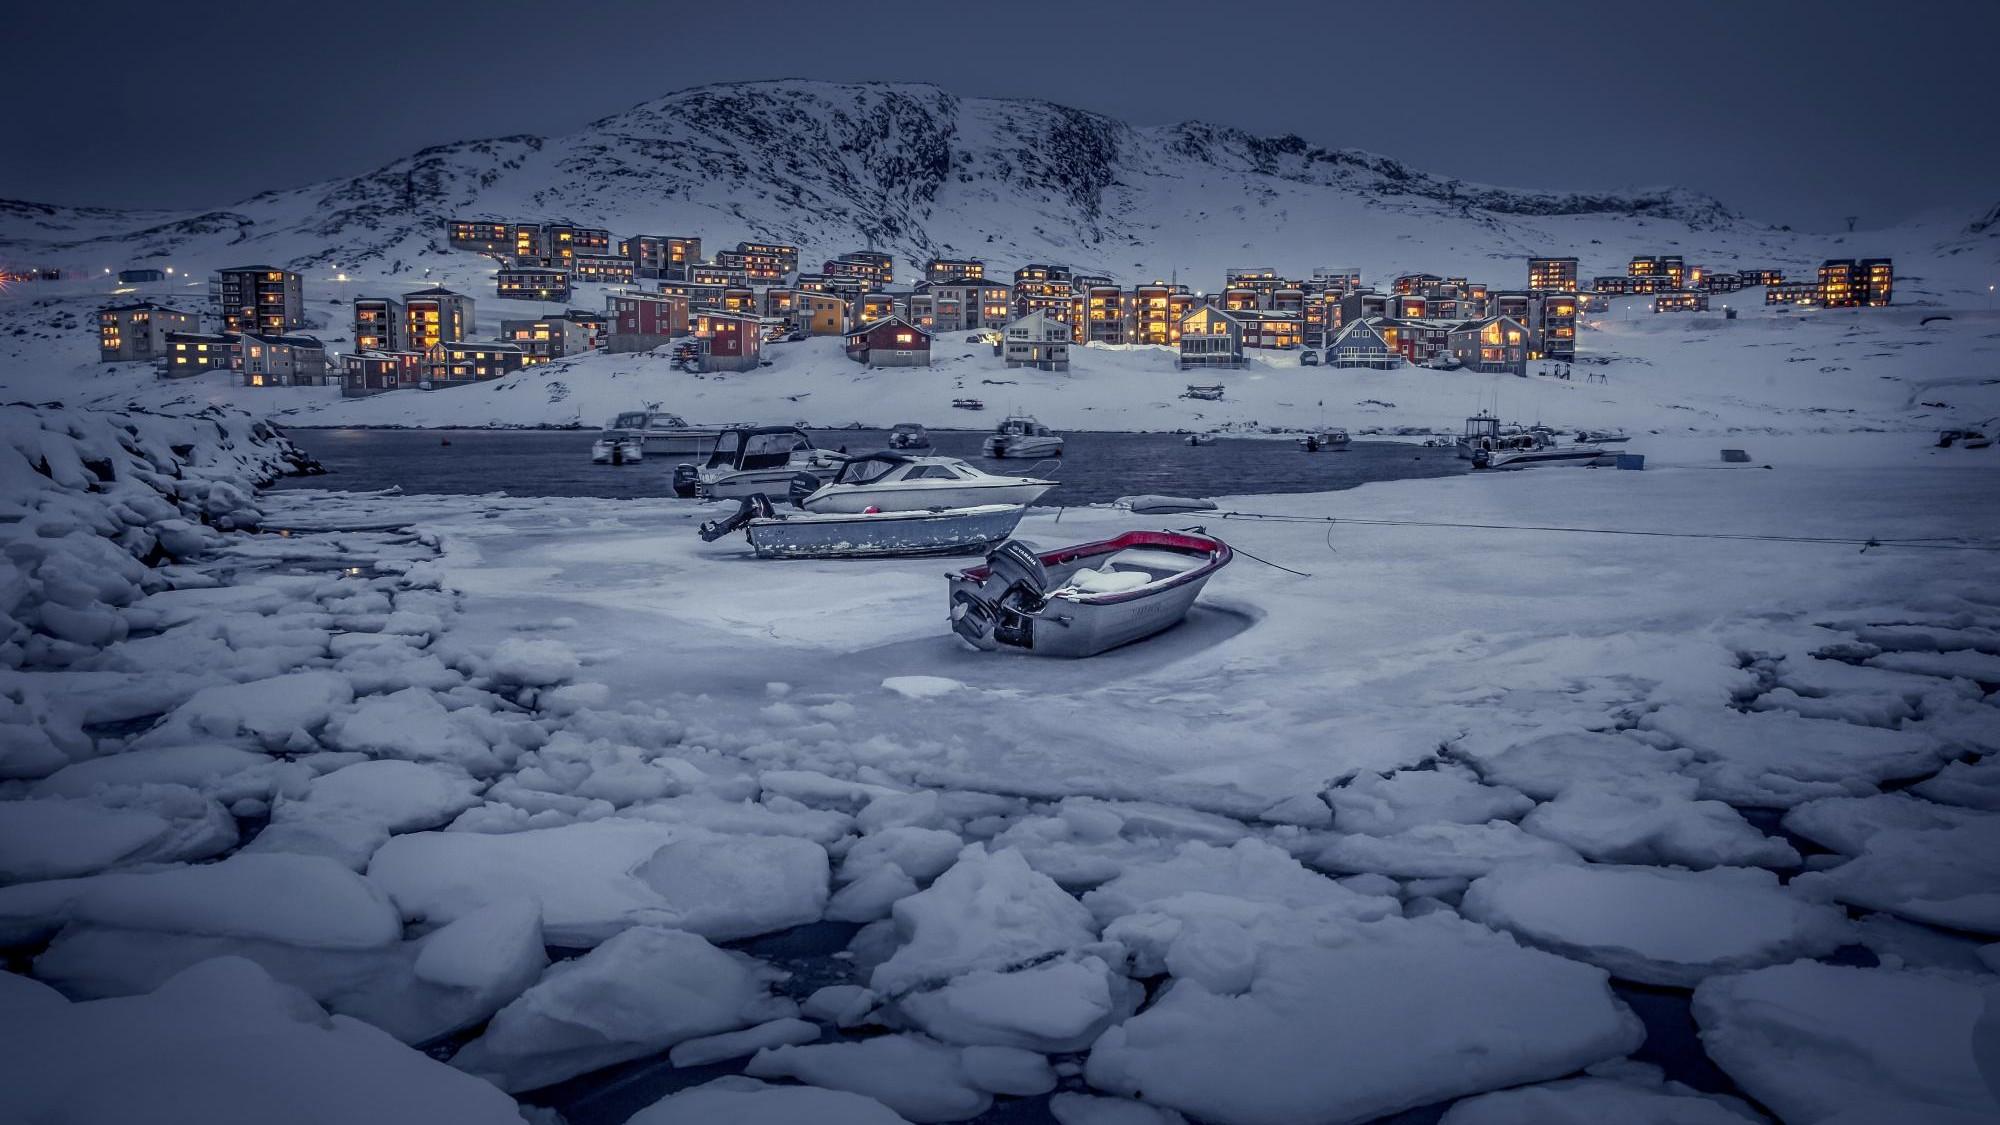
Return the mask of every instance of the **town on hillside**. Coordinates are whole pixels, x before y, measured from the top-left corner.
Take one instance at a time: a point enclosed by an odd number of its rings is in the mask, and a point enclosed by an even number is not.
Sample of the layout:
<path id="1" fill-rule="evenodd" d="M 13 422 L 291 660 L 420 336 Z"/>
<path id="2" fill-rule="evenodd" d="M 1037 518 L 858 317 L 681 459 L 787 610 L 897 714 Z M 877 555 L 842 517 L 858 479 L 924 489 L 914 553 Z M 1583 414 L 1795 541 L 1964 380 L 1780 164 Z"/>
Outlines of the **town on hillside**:
<path id="1" fill-rule="evenodd" d="M 256 263 L 214 272 L 205 309 L 137 299 L 98 311 L 101 361 L 150 361 L 166 379 L 224 370 L 247 387 L 336 386 L 346 397 L 470 385 L 584 351 L 666 351 L 678 369 L 735 372 L 767 364 L 763 349 L 816 336 L 840 336 L 849 359 L 873 367 L 929 365 L 932 340 L 940 333 L 969 333 L 1011 366 L 1066 371 L 1074 345 L 1152 345 L 1168 349 L 1179 370 L 1240 368 L 1253 350 L 1295 351 L 1301 365 L 1380 369 L 1411 365 L 1525 376 L 1532 361 L 1564 374 L 1575 359 L 1578 314 L 1604 310 L 1610 297 L 1647 297 L 1655 314 L 1706 312 L 1712 295 L 1761 287 L 1765 304 L 1809 308 L 1880 307 L 1891 303 L 1894 275 L 1890 258 L 1826 260 L 1812 278 L 1787 278 L 1780 269 L 1709 270 L 1675 255 L 1633 256 L 1620 272 L 1581 281 L 1578 257 L 1530 257 L 1519 289 L 1431 273 L 1404 274 L 1377 286 L 1353 268 L 1318 268 L 1301 278 L 1264 266 L 1229 268 L 1213 291 L 1157 279 L 1134 285 L 1053 263 L 1024 263 L 1003 281 L 979 258 L 931 258 L 902 286 L 891 254 L 871 249 L 844 252 L 806 272 L 795 245 L 744 241 L 706 255 L 699 235 L 632 235 L 563 222 L 451 219 L 444 232 L 451 248 L 494 258 L 495 298 L 550 305 L 544 315 L 501 320 L 498 339 L 477 338 L 473 296 L 439 286 L 351 299 L 352 350 L 335 354 L 307 330 L 305 279 L 290 268 Z M 161 269 L 134 268 L 118 274 L 120 285 L 137 287 L 166 279 Z M 581 284 L 601 287 L 602 310 L 568 307 Z M 33 271 L 12 280 L 59 278 L 57 271 Z"/>

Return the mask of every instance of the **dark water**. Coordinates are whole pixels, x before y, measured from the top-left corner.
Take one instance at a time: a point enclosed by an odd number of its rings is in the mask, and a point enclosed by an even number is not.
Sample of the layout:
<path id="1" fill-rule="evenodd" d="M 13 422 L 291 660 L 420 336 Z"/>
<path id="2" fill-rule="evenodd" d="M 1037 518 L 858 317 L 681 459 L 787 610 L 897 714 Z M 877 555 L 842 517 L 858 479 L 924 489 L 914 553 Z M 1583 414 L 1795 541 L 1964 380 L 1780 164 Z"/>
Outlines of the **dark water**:
<path id="1" fill-rule="evenodd" d="M 668 497 L 674 465 L 690 459 L 681 455 L 659 456 L 631 466 L 592 465 L 588 457 L 593 431 L 291 429 L 289 435 L 330 471 L 328 476 L 289 478 L 278 486 L 366 491 L 399 485 L 407 492 L 470 494 L 502 491 L 519 496 Z M 1061 468 L 1052 474 L 1063 483 L 1044 497 L 1042 504 L 1088 505 L 1144 492 L 1199 496 L 1330 491 L 1374 481 L 1455 475 L 1468 469 L 1450 450 L 1396 442 L 1357 441 L 1346 451 L 1305 454 L 1290 439 L 1220 439 L 1209 446 L 1189 447 L 1182 435 L 1070 432 Z M 992 472 L 1026 474 L 1033 462 L 986 460 L 979 454 L 985 431 L 932 431 L 933 453 L 963 458 Z M 859 452 L 882 449 L 886 431 L 808 430 L 820 446 Z"/>

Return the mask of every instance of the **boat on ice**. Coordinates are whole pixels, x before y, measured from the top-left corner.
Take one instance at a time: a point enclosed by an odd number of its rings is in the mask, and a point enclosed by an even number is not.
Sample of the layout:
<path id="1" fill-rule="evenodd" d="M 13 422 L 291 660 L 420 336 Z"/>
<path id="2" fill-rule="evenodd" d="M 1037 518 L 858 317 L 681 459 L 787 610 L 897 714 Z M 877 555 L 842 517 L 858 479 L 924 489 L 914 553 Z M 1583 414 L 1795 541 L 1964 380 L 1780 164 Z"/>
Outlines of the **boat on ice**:
<path id="1" fill-rule="evenodd" d="M 1061 456 L 1065 440 L 1030 415 L 1009 415 L 985 440 L 982 447 L 986 456 L 993 458 L 1042 459 Z"/>
<path id="2" fill-rule="evenodd" d="M 660 411 L 621 411 L 607 429 L 633 431 L 643 438 L 647 451 L 656 455 L 705 455 L 711 452 L 720 427 L 701 427 L 692 425 L 676 414 Z"/>
<path id="3" fill-rule="evenodd" d="M 833 513 L 896 512 L 940 508 L 960 508 L 994 504 L 1031 504 L 1058 483 L 1037 477 L 991 475 L 957 458 L 881 452 L 861 455 L 846 455 L 834 478 L 808 493 L 794 496 L 799 508 L 812 512 Z"/>
<path id="4" fill-rule="evenodd" d="M 1455 442 L 1457 457 L 1464 460 L 1476 460 L 1476 454 L 1482 451 L 1491 452 L 1506 440 L 1541 434 L 1553 441 L 1553 432 L 1543 427 L 1524 427 L 1518 424 L 1502 424 L 1497 416 L 1483 411 L 1466 419 L 1463 432 Z"/>
<path id="5" fill-rule="evenodd" d="M 986 651 L 1020 651 L 1043 656 L 1086 657 L 1160 633 L 1184 620 L 1209 578 L 1234 558 L 1230 545 L 1215 537 L 1190 532 L 1134 531 L 1109 539 L 1038 553 L 1017 539 L 1004 543 L 989 555 L 985 564 L 948 575 L 948 604 L 952 629 L 969 644 Z"/>
<path id="6" fill-rule="evenodd" d="M 1630 435 L 1622 429 L 1586 430 L 1578 431 L 1576 440 L 1581 443 L 1600 444 L 1620 444 L 1630 441 Z"/>
<path id="7" fill-rule="evenodd" d="M 741 528 L 758 558 L 879 558 L 972 553 L 988 549 L 1009 539 L 1026 510 L 1024 504 L 994 504 L 909 511 L 850 513 L 785 511 L 775 508 L 764 494 L 746 497 L 735 514 L 700 525 L 700 536 L 711 543 Z"/>
<path id="8" fill-rule="evenodd" d="M 915 423 L 898 423 L 893 427 L 886 440 L 887 447 L 892 450 L 903 450 L 928 449 L 932 448 L 932 443 L 924 427 Z"/>
<path id="9" fill-rule="evenodd" d="M 630 463 L 640 463 L 643 459 L 644 441 L 638 433 L 620 429 L 607 429 L 601 433 L 592 445 L 591 459 L 594 464 L 620 465 Z"/>
<path id="10" fill-rule="evenodd" d="M 1351 439 L 1349 433 L 1343 429 L 1336 428 L 1307 434 L 1295 440 L 1297 445 L 1305 452 L 1334 451 L 1345 450 L 1350 445 Z"/>
<path id="11" fill-rule="evenodd" d="M 1472 457 L 1473 468 L 1483 470 L 1514 469 L 1553 464 L 1585 464 L 1610 461 L 1615 456 L 1595 443 L 1560 443 L 1545 430 L 1535 430 L 1524 433 L 1497 438 L 1493 446 L 1477 450 Z"/>
<path id="12" fill-rule="evenodd" d="M 975 398 L 956 398 L 950 403 L 953 408 L 975 411 L 982 411 L 986 408 L 982 400 Z"/>
<path id="13" fill-rule="evenodd" d="M 1188 384 L 1182 397 L 1190 399 L 1209 401 L 1220 401 L 1223 397 L 1225 388 L 1222 384 L 1202 385 Z"/>
<path id="14" fill-rule="evenodd" d="M 837 473 L 843 456 L 816 447 L 801 428 L 787 426 L 723 427 L 709 457 L 702 465 L 682 464 L 674 472 L 675 494 L 710 499 L 739 499 L 758 494 L 789 496 L 796 483 L 802 486 L 810 476 L 814 488 Z"/>

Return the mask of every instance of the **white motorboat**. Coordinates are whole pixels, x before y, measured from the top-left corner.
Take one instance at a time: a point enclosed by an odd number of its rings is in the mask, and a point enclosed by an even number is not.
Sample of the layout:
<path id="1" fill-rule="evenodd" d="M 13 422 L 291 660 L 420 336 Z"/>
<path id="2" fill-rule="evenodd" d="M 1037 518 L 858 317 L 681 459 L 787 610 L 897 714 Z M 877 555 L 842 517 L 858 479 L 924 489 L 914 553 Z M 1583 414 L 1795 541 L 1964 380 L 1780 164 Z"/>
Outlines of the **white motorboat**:
<path id="1" fill-rule="evenodd" d="M 1624 443 L 1630 441 L 1630 435 L 1622 429 L 1607 429 L 1605 430 L 1582 430 L 1578 432 L 1576 439 L 1579 443 L 1601 444 L 1615 444 Z"/>
<path id="2" fill-rule="evenodd" d="M 1195 447 L 1213 445 L 1217 439 L 1215 433 L 1192 433 L 1187 435 L 1185 440 L 1187 445 Z"/>
<path id="3" fill-rule="evenodd" d="M 710 457 L 702 465 L 682 464 L 675 470 L 674 489 L 677 495 L 698 496 L 703 499 L 741 499 L 754 495 L 790 496 L 795 485 L 815 488 L 836 473 L 843 461 L 841 455 L 816 448 L 809 437 L 798 427 L 727 427 L 721 430 Z"/>
<path id="4" fill-rule="evenodd" d="M 591 458 L 593 463 L 618 465 L 641 462 L 643 458 L 644 441 L 640 435 L 629 430 L 609 429 L 600 434 L 593 444 Z"/>
<path id="5" fill-rule="evenodd" d="M 896 423 L 886 439 L 887 448 L 894 450 L 932 449 L 932 443 L 924 426 L 914 423 Z"/>
<path id="6" fill-rule="evenodd" d="M 941 508 L 961 508 L 995 504 L 1031 504 L 1055 486 L 1056 482 L 1035 477 L 991 475 L 953 457 L 877 453 L 845 456 L 836 476 L 810 493 L 796 497 L 798 506 L 809 512 L 832 513 L 899 512 Z"/>
<path id="7" fill-rule="evenodd" d="M 1010 415 L 983 442 L 984 455 L 993 458 L 1041 459 L 1060 456 L 1064 448 L 1064 439 L 1051 431 L 1032 416 L 1022 415 Z"/>
<path id="8" fill-rule="evenodd" d="M 1343 429 L 1335 428 L 1308 434 L 1295 440 L 1297 445 L 1305 452 L 1334 451 L 1345 450 L 1351 442 L 1350 434 Z"/>
<path id="9" fill-rule="evenodd" d="M 721 427 L 701 427 L 692 425 L 676 414 L 650 410 L 620 412 L 608 428 L 634 431 L 644 439 L 647 450 L 655 455 L 708 455 L 712 450 Z"/>
<path id="10" fill-rule="evenodd" d="M 1458 459 L 1475 460 L 1480 451 L 1491 452 L 1506 441 L 1541 434 L 1553 440 L 1553 433 L 1542 427 L 1526 428 L 1516 424 L 1502 425 L 1497 416 L 1483 411 L 1466 419 L 1464 430 L 1455 443 Z"/>
<path id="11" fill-rule="evenodd" d="M 977 649 L 1074 658 L 1091 656 L 1168 630 L 1186 617 L 1209 578 L 1234 558 L 1231 547 L 1220 539 L 1196 533 L 1132 531 L 1111 539 L 1039 553 L 1017 540 L 1002 543 L 983 565 L 948 575 L 948 606 L 953 631 Z"/>
<path id="12" fill-rule="evenodd" d="M 735 514 L 702 524 L 699 534 L 710 543 L 742 528 L 757 558 L 864 558 L 959 554 L 990 549 L 1010 537 L 1025 511 L 1025 504 L 995 504 L 911 511 L 858 513 L 789 512 L 775 509 L 764 495 L 746 498 Z"/>
<path id="13" fill-rule="evenodd" d="M 1595 443 L 1559 443 L 1545 430 L 1535 430 L 1524 433 L 1496 438 L 1493 447 L 1476 450 L 1472 458 L 1473 468 L 1485 470 L 1515 469 L 1554 464 L 1587 464 L 1595 462 L 1610 462 L 1616 456 Z"/>

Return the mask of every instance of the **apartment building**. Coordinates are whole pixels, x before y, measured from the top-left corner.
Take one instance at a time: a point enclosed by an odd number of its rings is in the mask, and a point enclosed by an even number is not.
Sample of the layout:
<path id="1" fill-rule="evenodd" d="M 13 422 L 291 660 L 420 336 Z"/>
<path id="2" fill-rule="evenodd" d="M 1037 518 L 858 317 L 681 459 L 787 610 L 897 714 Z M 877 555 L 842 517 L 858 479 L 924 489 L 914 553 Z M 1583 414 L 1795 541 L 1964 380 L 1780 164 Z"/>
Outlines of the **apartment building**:
<path id="1" fill-rule="evenodd" d="M 1003 330 L 1003 359 L 1007 367 L 1034 367 L 1042 370 L 1068 371 L 1072 332 L 1071 325 L 1045 311 L 1037 310 L 1008 323 Z"/>
<path id="2" fill-rule="evenodd" d="M 560 268 L 528 266 L 508 266 L 500 269 L 496 276 L 496 295 L 504 299 L 545 302 L 568 301 L 572 291 L 569 271 Z"/>
<path id="3" fill-rule="evenodd" d="M 1818 269 L 1819 305 L 1829 308 L 1854 307 L 1880 307 L 1890 304 L 1893 287 L 1893 268 L 1891 258 L 1869 259 L 1837 259 L 1824 261 Z"/>
<path id="4" fill-rule="evenodd" d="M 697 237 L 661 235 L 638 235 L 617 242 L 617 254 L 633 262 L 635 280 L 685 280 L 689 266 L 702 260 L 701 238 Z"/>
<path id="5" fill-rule="evenodd" d="M 442 287 L 433 287 L 406 294 L 403 298 L 403 328 L 400 342 L 395 346 L 408 350 L 425 351 L 440 343 L 464 340 L 473 333 L 473 298 Z"/>
<path id="6" fill-rule="evenodd" d="M 404 344 L 405 311 L 401 302 L 393 298 L 364 296 L 354 299 L 352 315 L 354 347 L 357 352 L 370 351 L 386 352 L 401 350 Z"/>
<path id="7" fill-rule="evenodd" d="M 149 301 L 107 307 L 99 311 L 100 362 L 111 362 L 167 359 L 169 353 L 168 334 L 196 332 L 200 327 L 198 315 Z"/>
<path id="8" fill-rule="evenodd" d="M 1072 275 L 1068 267 L 1036 263 L 1024 266 L 1014 272 L 1012 290 L 1013 310 L 1017 319 L 1039 310 L 1066 324 L 1071 323 Z"/>
<path id="9" fill-rule="evenodd" d="M 343 397 L 363 397 L 393 390 L 417 388 L 424 382 L 425 364 L 422 352 L 400 351 L 367 351 L 344 354 L 340 358 L 340 383 Z"/>
<path id="10" fill-rule="evenodd" d="M 306 326 L 302 280 L 298 273 L 266 265 L 250 265 L 219 270 L 211 280 L 211 297 L 225 331 L 279 335 Z"/>
<path id="11" fill-rule="evenodd" d="M 690 333 L 690 305 L 687 297 L 682 295 L 625 292 L 612 294 L 606 297 L 608 319 L 604 349 L 615 353 L 647 351 Z"/>
<path id="12" fill-rule="evenodd" d="M 1174 345 L 1179 343 L 1181 323 L 1193 309 L 1196 302 L 1185 286 L 1156 281 L 1135 287 L 1130 300 L 1131 320 L 1130 342 L 1137 344 Z"/>
<path id="13" fill-rule="evenodd" d="M 241 359 L 240 336 L 230 334 L 172 331 L 165 336 L 166 362 L 161 373 L 163 377 L 176 378 L 194 375 L 213 370 L 233 370 L 240 366 Z"/>
<path id="14" fill-rule="evenodd" d="M 930 365 L 932 333 L 899 315 L 891 315 L 854 328 L 844 334 L 844 350 L 847 357 L 866 366 L 926 366 Z"/>
<path id="15" fill-rule="evenodd" d="M 531 364 L 527 353 L 515 344 L 500 342 L 448 341 L 439 344 L 425 352 L 429 377 L 433 386 L 460 384 L 497 379 Z"/>
<path id="16" fill-rule="evenodd" d="M 1244 331 L 1240 313 L 1235 313 L 1213 306 L 1202 306 L 1193 309 L 1181 323 L 1177 367 L 1183 370 L 1194 368 L 1241 368 L 1244 364 Z"/>
<path id="17" fill-rule="evenodd" d="M 529 362 L 542 362 L 592 350 L 594 335 L 590 328 L 565 314 L 532 319 L 508 319 L 501 322 L 500 341 L 520 347 Z"/>
<path id="18" fill-rule="evenodd" d="M 1574 257 L 1544 257 L 1528 259 L 1529 272 L 1528 289 L 1532 292 L 1552 292 L 1573 293 L 1577 292 L 1578 270 L 1578 259 Z"/>
<path id="19" fill-rule="evenodd" d="M 761 318 L 754 314 L 729 312 L 711 309 L 694 313 L 693 331 L 700 348 L 700 365 L 703 371 L 738 371 L 755 369 L 760 363 L 763 338 Z"/>
<path id="20" fill-rule="evenodd" d="M 301 335 L 264 335 L 242 333 L 238 344 L 243 385 L 253 387 L 298 386 L 324 386 L 328 379 L 328 363 L 324 345 L 317 338 Z"/>
<path id="21" fill-rule="evenodd" d="M 963 280 L 977 281 L 984 279 L 985 263 L 979 259 L 954 259 L 933 257 L 925 262 L 924 269 L 924 280 L 934 284 Z"/>
<path id="22" fill-rule="evenodd" d="M 1525 375 L 1530 335 L 1522 324 L 1508 316 L 1492 316 L 1454 326 L 1448 333 L 1446 349 L 1467 370 L 1474 372 Z"/>
<path id="23" fill-rule="evenodd" d="M 1709 306 L 1708 293 L 1690 290 L 1661 291 L 1653 299 L 1652 305 L 1654 313 L 1695 312 L 1708 311 Z"/>
<path id="24" fill-rule="evenodd" d="M 890 254 L 869 250 L 846 252 L 823 263 L 821 273 L 828 278 L 844 278 L 859 283 L 866 289 L 882 290 L 890 287 L 894 281 L 893 258 Z"/>

